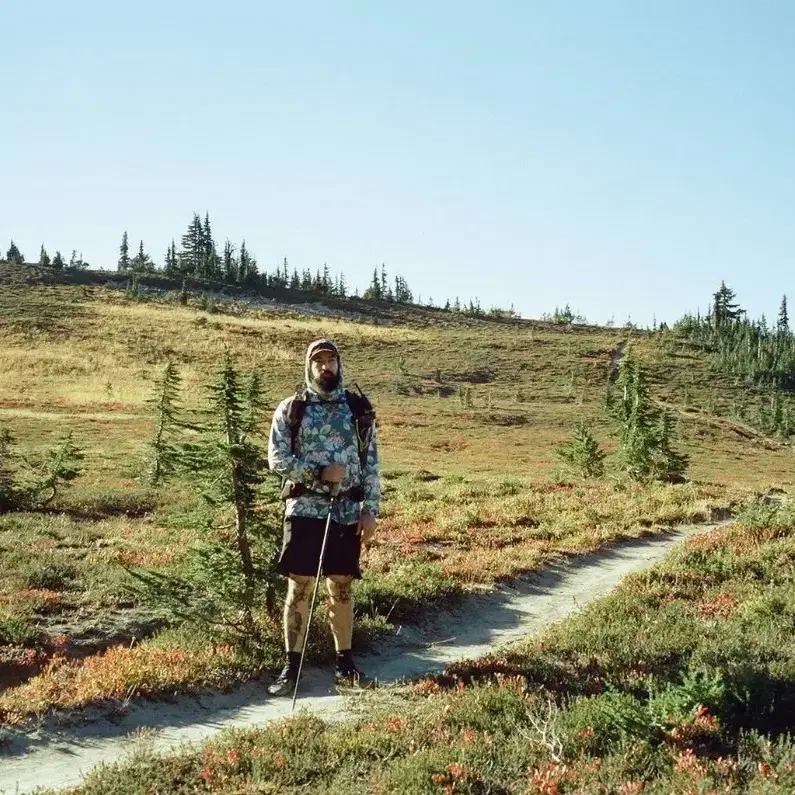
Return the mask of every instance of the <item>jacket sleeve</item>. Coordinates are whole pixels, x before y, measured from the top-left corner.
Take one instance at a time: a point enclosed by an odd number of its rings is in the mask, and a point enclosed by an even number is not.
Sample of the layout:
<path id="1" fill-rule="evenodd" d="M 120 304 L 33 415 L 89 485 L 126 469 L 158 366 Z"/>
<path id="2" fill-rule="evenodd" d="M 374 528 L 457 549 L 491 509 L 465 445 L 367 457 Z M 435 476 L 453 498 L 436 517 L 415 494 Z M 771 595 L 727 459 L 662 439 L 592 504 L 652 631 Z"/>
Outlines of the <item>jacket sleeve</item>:
<path id="1" fill-rule="evenodd" d="M 364 492 L 364 500 L 362 504 L 362 511 L 378 517 L 380 505 L 380 476 L 376 427 L 374 423 L 372 431 L 366 463 L 362 475 L 362 484 Z"/>
<path id="2" fill-rule="evenodd" d="M 270 469 L 288 480 L 310 486 L 316 482 L 318 474 L 318 468 L 296 456 L 292 452 L 290 431 L 287 421 L 288 401 L 283 401 L 274 412 L 268 444 L 268 460 Z"/>

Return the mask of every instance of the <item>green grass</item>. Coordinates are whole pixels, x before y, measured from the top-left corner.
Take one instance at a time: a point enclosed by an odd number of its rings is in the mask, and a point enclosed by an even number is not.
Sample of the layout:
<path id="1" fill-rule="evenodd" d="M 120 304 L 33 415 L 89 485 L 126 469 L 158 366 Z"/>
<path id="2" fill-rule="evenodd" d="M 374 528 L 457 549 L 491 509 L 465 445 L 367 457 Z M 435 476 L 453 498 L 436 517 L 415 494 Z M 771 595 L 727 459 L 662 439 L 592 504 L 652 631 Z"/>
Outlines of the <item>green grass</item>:
<path id="1" fill-rule="evenodd" d="M 795 748 L 788 736 L 795 728 L 795 646 L 792 629 L 795 612 L 795 509 L 759 507 L 746 510 L 736 524 L 693 538 L 652 569 L 628 578 L 616 591 L 540 636 L 488 659 L 452 666 L 443 675 L 419 681 L 410 687 L 377 693 L 363 704 L 360 716 L 345 724 L 327 723 L 306 713 L 266 728 L 225 732 L 198 750 L 158 759 L 142 750 L 136 759 L 94 770 L 74 795 L 163 792 L 352 793 L 630 793 L 790 792 L 795 785 Z"/>

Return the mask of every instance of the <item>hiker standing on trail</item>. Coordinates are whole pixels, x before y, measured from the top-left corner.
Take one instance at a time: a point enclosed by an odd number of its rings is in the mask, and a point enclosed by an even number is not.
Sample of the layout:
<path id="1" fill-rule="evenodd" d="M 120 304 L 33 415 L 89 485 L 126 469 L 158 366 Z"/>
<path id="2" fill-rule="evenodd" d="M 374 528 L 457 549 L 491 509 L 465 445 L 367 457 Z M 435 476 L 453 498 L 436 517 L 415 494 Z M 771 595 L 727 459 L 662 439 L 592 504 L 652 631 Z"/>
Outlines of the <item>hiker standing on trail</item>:
<path id="1" fill-rule="evenodd" d="M 335 678 L 338 684 L 364 686 L 372 683 L 355 665 L 352 656 L 353 603 L 350 589 L 354 578 L 361 578 L 360 555 L 362 544 L 368 544 L 374 535 L 379 508 L 380 480 L 374 414 L 367 398 L 345 389 L 341 357 L 337 346 L 327 338 L 310 343 L 305 357 L 305 386 L 279 404 L 274 413 L 268 447 L 269 468 L 286 479 L 282 495 L 286 500 L 282 547 L 276 569 L 289 579 L 284 611 L 284 627 L 287 661 L 277 680 L 268 689 L 272 695 L 288 695 L 295 686 L 308 626 L 309 600 L 318 570 L 323 537 L 330 509 L 333 510 L 322 568 L 328 595 L 328 611 L 336 652 Z M 338 497 L 331 504 L 331 497 L 338 489 Z"/>

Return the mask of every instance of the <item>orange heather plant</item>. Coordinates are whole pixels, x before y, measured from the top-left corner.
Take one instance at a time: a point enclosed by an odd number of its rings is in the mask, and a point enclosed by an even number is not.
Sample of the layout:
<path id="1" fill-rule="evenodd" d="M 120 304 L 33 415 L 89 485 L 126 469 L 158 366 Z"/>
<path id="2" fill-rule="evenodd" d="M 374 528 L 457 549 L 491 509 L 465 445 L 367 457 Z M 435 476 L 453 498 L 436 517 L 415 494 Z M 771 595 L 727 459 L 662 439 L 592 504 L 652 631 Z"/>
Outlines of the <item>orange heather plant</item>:
<path id="1" fill-rule="evenodd" d="M 53 708 L 78 708 L 97 701 L 126 699 L 136 695 L 155 695 L 183 688 L 187 685 L 199 687 L 211 684 L 219 679 L 219 673 L 235 666 L 235 653 L 229 646 L 214 646 L 198 652 L 137 646 L 133 648 L 118 646 L 81 661 L 67 662 L 63 656 L 55 655 L 42 672 L 23 684 L 11 688 L 0 694 L 0 714 L 9 713 L 16 715 L 40 715 Z"/>

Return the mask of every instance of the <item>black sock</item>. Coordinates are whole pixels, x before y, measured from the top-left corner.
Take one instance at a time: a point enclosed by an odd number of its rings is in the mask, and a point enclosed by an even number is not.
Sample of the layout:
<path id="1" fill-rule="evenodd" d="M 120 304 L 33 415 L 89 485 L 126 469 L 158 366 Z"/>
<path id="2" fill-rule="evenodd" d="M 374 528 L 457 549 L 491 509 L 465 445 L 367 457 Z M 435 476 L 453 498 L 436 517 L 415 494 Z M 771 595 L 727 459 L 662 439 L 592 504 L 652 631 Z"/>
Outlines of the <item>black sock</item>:
<path id="1" fill-rule="evenodd" d="M 351 649 L 337 651 L 336 656 L 336 663 L 338 667 L 349 667 L 353 662 Z"/>
<path id="2" fill-rule="evenodd" d="M 287 652 L 287 659 L 288 665 L 291 670 L 297 670 L 300 664 L 301 654 L 300 652 Z"/>

